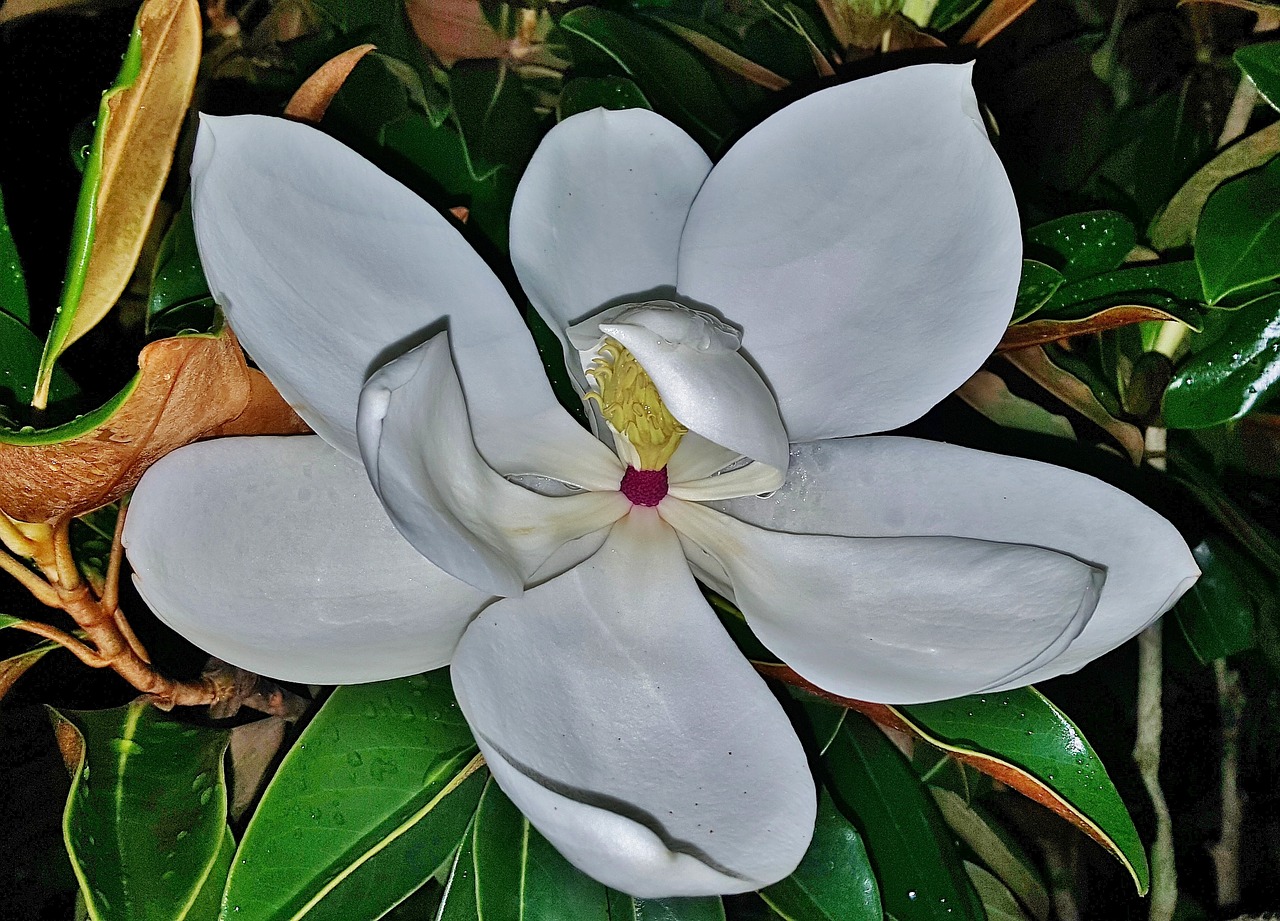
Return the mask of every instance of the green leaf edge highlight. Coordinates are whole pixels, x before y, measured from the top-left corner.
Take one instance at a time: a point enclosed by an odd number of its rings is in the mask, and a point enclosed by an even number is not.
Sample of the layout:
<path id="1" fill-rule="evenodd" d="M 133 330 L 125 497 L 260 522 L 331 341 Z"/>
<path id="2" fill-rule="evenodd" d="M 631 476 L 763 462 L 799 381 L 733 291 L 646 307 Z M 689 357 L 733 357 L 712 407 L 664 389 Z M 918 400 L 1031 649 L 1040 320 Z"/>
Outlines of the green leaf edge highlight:
<path id="1" fill-rule="evenodd" d="M 55 361 L 60 355 L 74 321 L 85 282 L 96 229 L 96 209 L 101 183 L 103 149 L 110 116 L 109 103 L 115 96 L 133 86 L 140 74 L 142 34 L 136 22 L 115 83 L 101 97 L 92 148 L 86 165 L 73 227 L 71 244 L 60 305 L 43 351 L 37 376 L 33 405 L 43 408 Z"/>
<path id="2" fill-rule="evenodd" d="M 1079 810 L 1064 794 L 1057 783 L 1042 777 L 1002 756 L 974 747 L 968 747 L 947 741 L 926 729 L 919 720 L 912 718 L 904 707 L 886 706 L 893 713 L 929 744 L 947 752 L 978 756 L 985 760 L 1001 763 L 1016 772 L 1032 777 L 1043 787 L 1052 793 L 1080 822 L 1093 830 L 1097 836 L 1090 836 L 1116 857 L 1129 873 L 1135 884 L 1139 895 L 1146 896 L 1150 886 L 1150 871 L 1144 850 L 1138 850 L 1143 859 L 1140 868 L 1134 865 L 1109 835 L 1092 819 Z M 1029 686 L 1025 689 L 1035 695 L 1060 718 L 1066 722 L 1087 742 L 1086 737 L 1066 714 L 1034 687 Z M 1135 840 L 1141 841 L 1129 816 Z M 1109 782 L 1111 782 L 1099 757 L 1098 762 Z M 1097 756 L 1090 745 L 1090 752 Z M 1129 815 L 1126 807 L 1124 814 Z"/>

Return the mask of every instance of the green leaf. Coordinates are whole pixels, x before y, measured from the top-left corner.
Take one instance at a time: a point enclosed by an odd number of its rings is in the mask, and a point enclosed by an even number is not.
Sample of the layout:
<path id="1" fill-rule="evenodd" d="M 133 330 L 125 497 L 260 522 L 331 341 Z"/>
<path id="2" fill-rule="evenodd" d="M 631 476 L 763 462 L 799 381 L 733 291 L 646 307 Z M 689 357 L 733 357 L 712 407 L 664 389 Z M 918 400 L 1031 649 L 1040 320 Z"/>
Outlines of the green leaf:
<path id="1" fill-rule="evenodd" d="M 225 891 L 223 921 L 372 918 L 380 916 L 423 884 L 452 855 L 478 797 L 480 756 L 452 694 L 447 669 L 380 683 L 337 688 L 280 764 L 244 834 Z"/>
<path id="2" fill-rule="evenodd" d="M 149 290 L 146 321 L 146 331 L 150 336 L 175 335 L 185 330 L 207 331 L 216 323 L 216 307 L 203 271 L 196 245 L 192 214 L 191 197 L 188 193 L 163 239 L 155 261 Z"/>
<path id="3" fill-rule="evenodd" d="M 449 870 L 438 921 L 514 921 L 611 921 L 607 889 L 573 867 L 543 838 L 490 778 L 485 786 L 468 830 Z"/>
<path id="4" fill-rule="evenodd" d="M 1214 304 L 1231 293 L 1280 277 L 1280 180 L 1280 156 L 1262 168 L 1225 183 L 1210 196 L 1201 215 L 1196 232 L 1195 258 L 1209 303 Z"/>
<path id="5" fill-rule="evenodd" d="M 928 25 L 931 30 L 941 32 L 950 29 L 971 15 L 983 5 L 983 0 L 938 0 L 928 21 Z"/>
<path id="6" fill-rule="evenodd" d="M 573 115 L 599 107 L 611 110 L 634 108 L 653 109 L 634 81 L 623 77 L 605 76 L 601 77 L 581 77 L 570 80 L 566 83 L 560 95 L 557 110 L 557 120 L 563 120 Z"/>
<path id="7" fill-rule="evenodd" d="M 1274 108 L 1280 109 L 1280 42 L 1270 42 L 1246 46 L 1236 51 L 1233 57 L 1238 66 L 1253 83 L 1262 97 Z"/>
<path id="8" fill-rule="evenodd" d="M 613 890 L 607 891 L 608 916 L 611 921 L 725 921 L 726 916 L 722 900 L 718 897 L 690 898 L 642 899 Z"/>
<path id="9" fill-rule="evenodd" d="M 817 819 L 812 842 L 801 863 L 789 877 L 760 891 L 761 896 L 777 914 L 788 921 L 881 921 L 883 914 L 876 880 L 861 835 L 839 810 L 827 790 L 821 789 L 819 797 Z"/>
<path id="10" fill-rule="evenodd" d="M 1203 300 L 1200 277 L 1192 260 L 1175 262 L 1137 265 L 1067 282 L 1060 286 L 1036 314 L 1036 319 L 1081 320 L 1111 307 L 1126 305 L 1137 305 L 1157 308 L 1198 330 L 1202 325 L 1199 307 Z"/>
<path id="11" fill-rule="evenodd" d="M 1036 226 L 1027 231 L 1028 253 L 1043 256 L 1043 260 L 1056 268 L 1071 282 L 1119 268 L 1136 243 L 1136 230 L 1128 218 L 1118 212 L 1105 210 L 1068 215 Z"/>
<path id="12" fill-rule="evenodd" d="M 834 801 L 854 822 L 865 841 L 879 884 L 880 896 L 886 916 L 902 921 L 980 921 L 984 918 L 978 899 L 962 868 L 950 834 L 937 809 L 905 759 L 868 719 L 847 710 L 838 731 L 821 756 L 821 765 Z M 805 703 L 806 711 L 829 709 L 827 704 Z"/>
<path id="13" fill-rule="evenodd" d="M 24 275 L 19 255 L 15 246 L 5 212 L 2 193 L 0 196 L 0 312 L 7 314 L 25 325 L 30 325 L 30 309 Z"/>
<path id="14" fill-rule="evenodd" d="M 1043 307 L 1052 297 L 1065 281 L 1064 275 L 1049 265 L 1030 259 L 1024 259 L 1022 263 L 1022 272 L 1013 315 L 1011 323 L 1015 324 L 1024 321 Z"/>
<path id="15" fill-rule="evenodd" d="M 63 821 L 64 839 L 92 920 L 128 918 L 132 921 L 198 921 L 191 912 L 216 862 L 226 831 L 227 802 L 222 759 L 230 735 L 225 731 L 187 725 L 172 720 L 142 699 L 122 707 L 103 711 L 54 711 L 77 728 L 84 742 L 80 763 L 73 777 Z"/>
<path id="16" fill-rule="evenodd" d="M 189 921 L 212 921 L 217 918 L 221 905 L 222 893 L 231 868 L 236 849 L 236 842 L 230 828 L 224 827 L 224 832 L 211 869 L 188 913 Z"/>
<path id="17" fill-rule="evenodd" d="M 592 7 L 578 7 L 560 18 L 556 34 L 564 43 L 574 63 L 576 76 L 611 74 L 632 79 L 657 111 L 675 122 L 708 150 L 717 149 L 736 128 L 730 108 L 704 64 L 682 44 L 664 33 L 619 13 Z"/>
<path id="18" fill-rule="evenodd" d="M 35 334 L 18 319 L 8 313 L 0 312 L 0 404 L 15 409 L 29 403 L 33 395 L 43 344 Z M 49 402 L 54 404 L 75 396 L 80 391 L 60 365 L 55 365 L 49 389 Z"/>
<path id="19" fill-rule="evenodd" d="M 1027 917 L 1022 910 L 1014 896 L 1002 883 L 999 879 L 981 867 L 965 861 L 965 870 L 979 895 L 988 921 L 1027 921 Z"/>
<path id="20" fill-rule="evenodd" d="M 449 71 L 449 86 L 454 116 L 472 162 L 481 173 L 493 167 L 505 167 L 517 176 L 522 172 L 540 138 L 542 120 L 534 111 L 532 100 L 506 62 L 464 61 L 457 64 Z"/>
<path id="21" fill-rule="evenodd" d="M 1173 614 L 1197 658 L 1204 664 L 1252 648 L 1255 643 L 1255 609 L 1250 594 L 1250 584 L 1261 584 L 1262 575 L 1238 553 L 1217 537 L 1211 535 L 1192 552 L 1203 574 L 1173 609 Z"/>
<path id="22" fill-rule="evenodd" d="M 1163 419 L 1168 428 L 1205 428 L 1242 416 L 1273 392 L 1280 377 L 1280 293 L 1272 293 L 1242 308 L 1231 317 L 1225 329 L 1212 344 L 1191 356 L 1176 372 L 1163 400 Z"/>
<path id="23" fill-rule="evenodd" d="M 1018 771 L 1059 802 L 1059 806 L 1073 814 L 1072 819 L 1119 859 L 1130 873 L 1140 893 L 1145 894 L 1149 885 L 1149 870 L 1144 849 L 1131 818 L 1096 752 L 1068 716 L 1032 687 L 1008 691 L 894 708 L 914 731 L 933 744 L 957 754 L 993 759 L 1016 770 L 1003 772 L 997 764 L 982 768 L 1017 789 L 1026 789 Z"/>

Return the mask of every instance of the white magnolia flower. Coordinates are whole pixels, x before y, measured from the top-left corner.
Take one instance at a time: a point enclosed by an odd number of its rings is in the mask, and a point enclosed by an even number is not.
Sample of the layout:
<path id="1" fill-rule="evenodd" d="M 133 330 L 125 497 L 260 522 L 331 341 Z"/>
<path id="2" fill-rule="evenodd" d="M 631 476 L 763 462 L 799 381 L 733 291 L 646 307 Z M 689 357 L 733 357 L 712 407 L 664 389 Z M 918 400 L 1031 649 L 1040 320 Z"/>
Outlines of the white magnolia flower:
<path id="1" fill-rule="evenodd" d="M 541 144 L 521 182 L 511 218 L 511 252 L 520 283 L 562 342 L 616 453 L 557 405 L 526 327 L 504 286 L 439 213 L 341 145 L 305 126 L 255 116 L 204 121 L 193 165 L 197 236 L 211 286 L 246 348 L 318 436 L 211 441 L 170 454 L 147 474 L 133 499 L 125 535 L 140 591 L 165 622 L 216 656 L 276 678 L 334 684 L 389 678 L 450 664 L 458 700 L 500 785 L 565 857 L 602 882 L 641 897 L 740 892 L 772 883 L 792 871 L 811 839 L 816 796 L 803 751 L 777 701 L 722 630 L 693 576 L 734 600 L 758 636 L 803 677 L 839 695 L 901 704 L 1013 687 L 1073 670 L 1134 635 L 1174 602 L 1198 574 L 1187 547 L 1167 521 L 1118 490 L 1066 469 L 903 437 L 855 437 L 911 422 L 966 379 L 992 350 L 1009 318 L 1021 267 L 1016 204 L 978 116 L 967 67 L 915 66 L 822 91 L 789 105 L 738 141 L 715 169 L 695 142 L 651 111 L 591 112 L 565 119 Z"/>

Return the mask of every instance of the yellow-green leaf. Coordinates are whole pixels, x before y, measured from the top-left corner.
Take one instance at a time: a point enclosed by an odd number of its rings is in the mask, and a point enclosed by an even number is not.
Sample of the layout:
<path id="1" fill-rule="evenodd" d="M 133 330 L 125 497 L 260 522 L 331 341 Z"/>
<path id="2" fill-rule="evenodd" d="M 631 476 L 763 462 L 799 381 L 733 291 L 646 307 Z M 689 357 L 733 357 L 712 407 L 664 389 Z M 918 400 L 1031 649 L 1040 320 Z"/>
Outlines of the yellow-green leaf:
<path id="1" fill-rule="evenodd" d="M 194 88 L 201 51 L 202 24 L 197 0 L 145 0 L 138 14 L 124 62 L 113 86 L 104 94 L 99 109 L 93 143 L 82 184 L 61 302 L 42 355 L 33 404 L 43 409 L 55 359 L 106 316 L 116 302 L 133 273 L 173 159 L 176 141 Z"/>

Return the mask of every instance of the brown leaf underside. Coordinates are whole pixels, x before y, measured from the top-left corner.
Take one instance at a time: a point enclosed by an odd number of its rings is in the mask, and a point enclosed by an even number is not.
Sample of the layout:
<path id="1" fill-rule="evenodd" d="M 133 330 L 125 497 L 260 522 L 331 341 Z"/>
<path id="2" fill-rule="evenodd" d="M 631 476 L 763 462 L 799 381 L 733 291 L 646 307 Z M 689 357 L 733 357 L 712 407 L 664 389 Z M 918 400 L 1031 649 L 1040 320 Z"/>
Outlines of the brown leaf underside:
<path id="1" fill-rule="evenodd" d="M 1097 333 L 1107 330 L 1146 321 L 1157 320 L 1161 321 L 1176 320 L 1174 316 L 1156 308 L 1139 305 L 1124 305 L 1105 309 L 1094 315 L 1078 320 L 1065 321 L 1053 320 L 1034 320 L 1009 327 L 997 347 L 996 352 L 1016 350 L 1062 340 L 1079 335 Z"/>
<path id="2" fill-rule="evenodd" d="M 284 112 L 285 116 L 311 123 L 318 123 L 323 117 L 332 100 L 358 62 L 377 46 L 370 44 L 363 44 L 345 51 L 326 62 L 301 85 L 291 98 Z"/>

